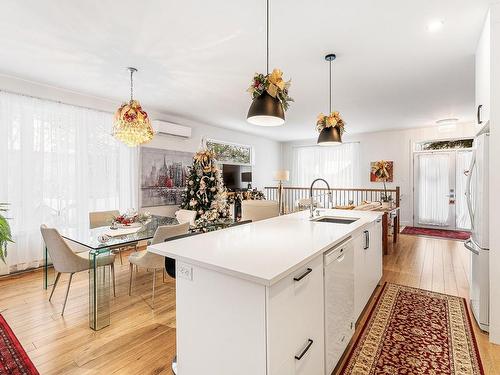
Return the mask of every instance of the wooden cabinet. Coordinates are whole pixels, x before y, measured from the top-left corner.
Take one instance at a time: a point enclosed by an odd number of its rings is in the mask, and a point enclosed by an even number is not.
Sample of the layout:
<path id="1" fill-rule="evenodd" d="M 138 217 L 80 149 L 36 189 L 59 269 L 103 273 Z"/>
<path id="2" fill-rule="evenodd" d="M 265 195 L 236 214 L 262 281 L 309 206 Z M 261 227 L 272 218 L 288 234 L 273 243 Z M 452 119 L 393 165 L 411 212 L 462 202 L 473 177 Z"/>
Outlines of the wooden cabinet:
<path id="1" fill-rule="evenodd" d="M 376 221 L 370 224 L 360 233 L 353 239 L 354 247 L 354 304 L 355 320 L 357 320 L 368 302 L 374 290 L 382 277 L 382 226 L 381 219 L 377 219 Z"/>
<path id="2" fill-rule="evenodd" d="M 323 316 L 324 312 L 323 291 L 323 261 L 322 256 L 318 256 L 308 264 L 302 267 L 291 275 L 286 277 L 269 289 L 267 318 L 268 332 L 268 375 L 297 375 L 324 374 L 324 329 Z"/>

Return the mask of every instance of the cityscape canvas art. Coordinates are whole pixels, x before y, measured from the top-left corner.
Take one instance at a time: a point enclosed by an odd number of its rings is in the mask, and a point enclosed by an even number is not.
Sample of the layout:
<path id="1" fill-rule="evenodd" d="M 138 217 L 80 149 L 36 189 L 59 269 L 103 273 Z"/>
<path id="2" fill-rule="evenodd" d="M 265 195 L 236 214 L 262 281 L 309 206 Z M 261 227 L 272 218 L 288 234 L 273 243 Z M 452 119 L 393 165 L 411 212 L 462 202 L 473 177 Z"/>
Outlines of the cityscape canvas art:
<path id="1" fill-rule="evenodd" d="M 141 207 L 147 207 L 169 205 L 180 205 L 182 198 L 182 193 L 186 185 L 186 178 L 188 170 L 192 163 L 193 153 L 187 152 L 141 147 Z"/>

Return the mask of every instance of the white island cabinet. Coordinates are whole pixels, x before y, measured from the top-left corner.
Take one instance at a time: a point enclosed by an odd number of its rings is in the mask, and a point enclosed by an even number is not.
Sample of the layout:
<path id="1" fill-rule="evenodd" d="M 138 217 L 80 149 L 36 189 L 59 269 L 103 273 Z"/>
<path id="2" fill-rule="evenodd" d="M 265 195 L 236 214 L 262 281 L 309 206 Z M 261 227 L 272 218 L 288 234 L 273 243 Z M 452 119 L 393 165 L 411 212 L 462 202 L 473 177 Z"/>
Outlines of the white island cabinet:
<path id="1" fill-rule="evenodd" d="M 374 222 L 369 225 L 353 239 L 354 245 L 354 273 L 355 277 L 354 288 L 354 306 L 355 320 L 357 320 L 368 302 L 372 294 L 382 277 L 382 230 L 381 219 L 377 218 Z"/>
<path id="2" fill-rule="evenodd" d="M 176 259 L 176 323 L 178 374 L 183 375 L 325 375 L 325 291 L 323 254 L 344 241 L 362 235 L 364 230 L 376 231 L 376 220 L 381 217 L 379 213 L 335 210 L 322 210 L 321 216 L 356 218 L 352 224 L 341 224 L 310 221 L 306 211 L 150 246 L 149 251 Z M 351 316 L 339 324 L 339 330 L 344 330 L 355 317 Z M 344 292 L 338 303 L 344 303 L 346 297 Z"/>

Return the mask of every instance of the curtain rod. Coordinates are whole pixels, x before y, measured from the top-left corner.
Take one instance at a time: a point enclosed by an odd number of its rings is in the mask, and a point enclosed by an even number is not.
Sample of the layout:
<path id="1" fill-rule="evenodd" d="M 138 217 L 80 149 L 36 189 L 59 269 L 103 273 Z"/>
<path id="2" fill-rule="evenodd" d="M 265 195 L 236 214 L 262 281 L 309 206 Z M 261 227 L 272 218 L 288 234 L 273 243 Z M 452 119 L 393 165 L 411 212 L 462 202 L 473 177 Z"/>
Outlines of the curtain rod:
<path id="1" fill-rule="evenodd" d="M 95 111 L 108 114 L 113 114 L 113 112 L 94 108 L 76 104 L 73 104 L 57 100 L 35 96 L 27 94 L 15 92 L 3 89 L 0 89 L 0 92 L 3 92 L 11 95 L 15 95 L 43 101 L 46 101 L 54 103 L 59 104 L 76 107 L 78 108 Z"/>

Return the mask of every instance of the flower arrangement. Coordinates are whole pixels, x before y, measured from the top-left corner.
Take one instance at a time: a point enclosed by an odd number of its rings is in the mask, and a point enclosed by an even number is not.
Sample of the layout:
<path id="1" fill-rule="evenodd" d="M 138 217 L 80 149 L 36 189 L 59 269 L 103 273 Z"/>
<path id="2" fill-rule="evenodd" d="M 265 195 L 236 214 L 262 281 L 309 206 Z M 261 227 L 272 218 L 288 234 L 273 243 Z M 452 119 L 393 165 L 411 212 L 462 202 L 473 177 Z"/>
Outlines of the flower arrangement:
<path id="1" fill-rule="evenodd" d="M 319 114 L 317 118 L 316 128 L 318 132 L 321 132 L 324 128 L 337 127 L 341 136 L 345 131 L 345 124 L 338 111 L 334 111 L 329 115 L 325 115 L 322 113 Z"/>
<path id="2" fill-rule="evenodd" d="M 283 73 L 280 69 L 274 69 L 272 73 L 266 75 L 258 73 L 255 73 L 251 86 L 247 90 L 252 96 L 253 100 L 266 92 L 274 98 L 277 98 L 281 103 L 285 112 L 289 107 L 289 103 L 295 101 L 289 96 L 288 91 L 291 84 L 291 80 L 285 82 L 282 77 Z"/>
<path id="3" fill-rule="evenodd" d="M 133 210 L 128 210 L 127 212 L 118 216 L 113 218 L 113 223 L 116 224 L 120 224 L 126 226 L 128 226 L 134 223 L 139 223 L 144 224 L 151 220 L 151 216 L 153 216 L 148 212 L 138 213 L 137 211 Z"/>

